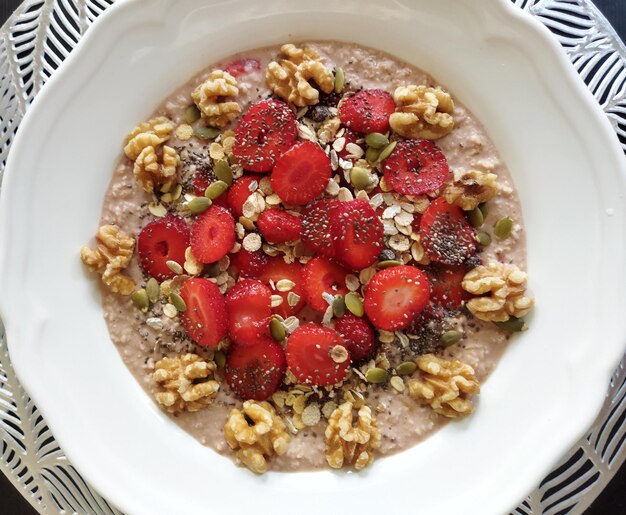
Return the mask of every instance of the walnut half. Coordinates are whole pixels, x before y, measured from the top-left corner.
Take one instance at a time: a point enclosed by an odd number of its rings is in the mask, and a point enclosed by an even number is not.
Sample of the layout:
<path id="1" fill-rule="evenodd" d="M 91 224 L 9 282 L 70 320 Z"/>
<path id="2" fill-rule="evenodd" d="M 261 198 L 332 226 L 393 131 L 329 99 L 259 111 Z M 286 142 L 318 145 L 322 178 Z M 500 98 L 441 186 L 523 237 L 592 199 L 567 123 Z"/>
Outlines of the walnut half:
<path id="1" fill-rule="evenodd" d="M 150 193 L 154 191 L 155 186 L 159 185 L 164 187 L 163 191 L 168 191 L 177 180 L 177 170 L 181 162 L 179 155 L 175 149 L 164 144 L 161 148 L 156 148 L 152 146 L 145 147 L 141 152 L 137 158 L 134 165 L 134 175 L 137 182 L 145 191 Z"/>
<path id="2" fill-rule="evenodd" d="M 491 199 L 498 193 L 499 189 L 497 181 L 497 175 L 490 173 L 485 173 L 474 170 L 470 170 L 465 172 L 455 172 L 453 182 L 447 185 L 444 191 L 443 195 L 449 203 L 459 206 L 463 210 L 470 211 L 476 208 L 479 204 L 487 201 Z"/>
<path id="3" fill-rule="evenodd" d="M 209 125 L 221 128 L 225 127 L 238 116 L 241 110 L 240 106 L 235 101 L 228 100 L 237 97 L 239 93 L 238 84 L 235 78 L 227 72 L 220 70 L 213 70 L 207 80 L 198 86 L 192 93 L 192 98 Z"/>
<path id="4" fill-rule="evenodd" d="M 432 88 L 422 85 L 410 85 L 397 88 L 394 93 L 394 99 L 396 103 L 396 112 L 391 115 L 389 120 L 392 130 L 403 137 L 414 139 L 420 138 L 429 139 L 438 139 L 450 133 L 454 127 L 454 120 L 452 115 L 454 110 L 454 103 L 449 93 L 437 88 Z"/>

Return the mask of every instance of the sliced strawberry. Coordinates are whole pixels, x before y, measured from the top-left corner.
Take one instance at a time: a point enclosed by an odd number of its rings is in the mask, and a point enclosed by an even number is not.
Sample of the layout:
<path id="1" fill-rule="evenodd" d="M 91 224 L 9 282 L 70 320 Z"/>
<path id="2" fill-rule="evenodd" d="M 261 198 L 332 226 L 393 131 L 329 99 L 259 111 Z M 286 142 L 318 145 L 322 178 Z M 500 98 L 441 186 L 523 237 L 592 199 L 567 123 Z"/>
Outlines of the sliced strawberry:
<path id="1" fill-rule="evenodd" d="M 331 215 L 331 232 L 336 260 L 353 270 L 360 270 L 369 266 L 375 262 L 384 246 L 384 231 L 382 222 L 367 200 L 361 199 L 357 199 L 347 202 L 341 202 Z"/>
<path id="2" fill-rule="evenodd" d="M 272 309 L 273 313 L 277 314 L 285 318 L 295 315 L 301 311 L 305 304 L 302 274 L 302 266 L 299 262 L 290 263 L 286 263 L 282 257 L 271 257 L 259 279 L 266 284 L 270 286 L 273 295 L 279 295 L 283 298 L 283 302 L 278 306 Z M 285 279 L 292 281 L 295 285 L 291 290 L 282 292 L 275 289 L 276 282 Z M 300 300 L 293 306 L 289 306 L 289 293 L 292 292 L 299 296 Z M 274 286 L 272 290 L 272 282 Z"/>
<path id="3" fill-rule="evenodd" d="M 225 66 L 225 71 L 234 77 L 238 77 L 242 75 L 251 73 L 260 70 L 260 64 L 259 60 L 250 58 L 244 58 L 233 61 Z"/>
<path id="4" fill-rule="evenodd" d="M 339 206 L 340 201 L 324 198 L 310 205 L 305 211 L 302 220 L 302 232 L 301 239 L 306 249 L 310 252 L 320 254 L 329 257 L 334 256 L 334 250 L 332 242 L 330 219 L 330 214 Z"/>
<path id="5" fill-rule="evenodd" d="M 239 123 L 236 130 L 236 139 L 233 149 L 234 156 L 244 169 L 254 172 L 265 172 L 271 170 L 279 157 L 296 143 L 297 137 L 296 119 L 294 114 L 286 103 L 276 100 L 263 100 L 253 104 Z"/>
<path id="6" fill-rule="evenodd" d="M 349 357 L 339 364 L 333 358 L 333 349 L 338 346 L 345 347 L 343 339 L 335 330 L 312 323 L 306 323 L 294 331 L 287 340 L 286 351 L 287 362 L 290 370 L 301 383 L 319 386 L 332 385 L 341 382 L 345 379 L 347 370 L 351 362 Z"/>
<path id="7" fill-rule="evenodd" d="M 352 130 L 368 134 L 374 132 L 384 133 L 390 130 L 389 121 L 389 117 L 395 110 L 395 103 L 393 97 L 388 92 L 378 89 L 363 90 L 346 99 L 341 103 L 339 111 L 339 116 L 342 123 Z"/>
<path id="8" fill-rule="evenodd" d="M 372 356 L 376 346 L 374 331 L 366 319 L 355 316 L 347 312 L 345 315 L 335 321 L 335 330 L 343 337 L 353 362 L 357 362 L 363 360 Z"/>
<path id="9" fill-rule="evenodd" d="M 285 203 L 304 205 L 321 195 L 327 186 L 332 174 L 330 159 L 320 147 L 311 141 L 306 141 L 297 144 L 280 156 L 277 160 L 271 175 L 271 184 L 273 189 Z"/>
<path id="10" fill-rule="evenodd" d="M 278 244 L 300 239 L 302 227 L 301 218 L 280 209 L 269 209 L 262 212 L 259 216 L 257 221 L 257 225 L 262 236 L 268 242 Z"/>
<path id="11" fill-rule="evenodd" d="M 286 367 L 285 355 L 282 347 L 267 336 L 262 341 L 250 346 L 233 345 L 228 353 L 225 371 L 225 378 L 229 386 L 238 397 L 243 400 L 264 400 L 271 396 L 280 386 Z"/>
<path id="12" fill-rule="evenodd" d="M 185 302 L 187 308 L 181 315 L 181 321 L 190 338 L 200 346 L 209 347 L 215 347 L 226 335 L 228 331 L 228 318 L 225 300 L 217 286 L 206 278 L 192 278 L 184 282 L 180 290 L 180 295 Z"/>
<path id="13" fill-rule="evenodd" d="M 353 144 L 357 144 L 358 137 L 356 133 L 346 128 L 342 137 L 345 139 L 345 143 L 342 149 L 337 153 L 339 158 L 345 159 L 349 159 L 350 152 L 346 148 L 348 144 L 352 143 Z"/>
<path id="14" fill-rule="evenodd" d="M 261 177 L 250 175 L 244 175 L 238 179 L 235 180 L 225 195 L 227 203 L 234 215 L 237 219 L 243 215 L 243 205 L 256 188 Z"/>
<path id="15" fill-rule="evenodd" d="M 248 279 L 242 279 L 229 290 L 226 296 L 226 304 L 229 321 L 229 334 L 232 340 L 241 345 L 253 345 L 261 338 L 267 336 L 270 316 L 271 316 L 271 290 L 258 280 Z"/>
<path id="16" fill-rule="evenodd" d="M 257 279 L 261 276 L 268 262 L 268 257 L 263 251 L 250 252 L 242 248 L 236 253 L 230 255 L 230 265 L 235 273 L 236 273 L 241 277 L 247 277 Z"/>
<path id="17" fill-rule="evenodd" d="M 306 294 L 307 304 L 317 311 L 323 312 L 328 308 L 328 304 L 322 296 L 323 292 L 332 295 L 344 295 L 348 293 L 348 289 L 345 282 L 345 278 L 349 271 L 324 257 L 320 256 L 312 259 L 304 266 L 303 273 L 304 287 Z"/>
<path id="18" fill-rule="evenodd" d="M 433 261 L 452 266 L 459 265 L 476 252 L 476 244 L 474 236 L 474 231 L 468 222 L 463 212 L 459 207 L 450 204 L 443 198 L 436 198 L 421 217 L 420 226 L 421 242 L 429 258 Z"/>
<path id="19" fill-rule="evenodd" d="M 394 190 L 405 195 L 419 195 L 434 191 L 443 185 L 449 174 L 449 168 L 446 158 L 438 146 L 429 140 L 406 140 L 398 143 L 392 153 L 383 163 L 383 171 L 386 184 Z"/>
<path id="20" fill-rule="evenodd" d="M 185 261 L 185 251 L 190 241 L 190 231 L 186 222 L 178 216 L 170 214 L 165 217 L 154 220 L 145 226 L 140 232 L 138 237 L 137 248 L 142 269 L 151 276 L 159 280 L 163 280 L 174 277 L 176 275 L 167 265 L 167 261 L 174 261 L 182 265 Z"/>
<path id="21" fill-rule="evenodd" d="M 222 207 L 213 205 L 198 217 L 192 226 L 191 233 L 191 242 L 192 252 L 196 259 L 203 263 L 210 263 L 218 261 L 228 253 L 232 248 L 235 242 L 235 238 L 234 219 L 228 210 Z"/>
<path id="22" fill-rule="evenodd" d="M 415 318 L 429 303 L 430 287 L 426 274 L 414 267 L 404 265 L 388 268 L 377 272 L 368 284 L 365 294 L 364 304 L 365 312 L 372 323 L 379 329 L 393 331 L 405 328 L 410 325 Z"/>
<path id="23" fill-rule="evenodd" d="M 463 279 L 467 271 L 465 267 L 449 268 L 431 266 L 429 270 L 429 275 L 431 287 L 431 301 L 435 304 L 450 309 L 458 309 L 471 297 L 468 292 L 463 289 L 461 285 Z"/>

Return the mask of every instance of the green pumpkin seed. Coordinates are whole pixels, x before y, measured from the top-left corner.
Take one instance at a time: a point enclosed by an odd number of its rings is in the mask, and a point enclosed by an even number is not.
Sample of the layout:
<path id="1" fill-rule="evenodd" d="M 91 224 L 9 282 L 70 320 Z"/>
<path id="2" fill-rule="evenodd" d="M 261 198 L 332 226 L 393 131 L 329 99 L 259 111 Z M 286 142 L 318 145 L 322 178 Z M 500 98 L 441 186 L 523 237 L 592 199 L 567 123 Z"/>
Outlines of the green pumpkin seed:
<path id="1" fill-rule="evenodd" d="M 379 156 L 382 150 L 371 147 L 369 147 L 366 152 L 365 157 L 368 163 L 372 163 L 372 164 L 378 161 Z"/>
<path id="2" fill-rule="evenodd" d="M 385 260 L 380 262 L 376 265 L 378 269 L 384 269 L 396 266 L 400 266 L 404 264 L 405 263 L 395 260 Z"/>
<path id="3" fill-rule="evenodd" d="M 345 81 L 345 75 L 343 70 L 339 67 L 338 66 L 335 70 L 334 92 L 338 94 L 341 93 L 344 87 Z"/>
<path id="4" fill-rule="evenodd" d="M 446 347 L 453 345 L 459 342 L 462 336 L 460 332 L 455 330 L 449 330 L 442 334 L 440 339 L 442 344 Z"/>
<path id="5" fill-rule="evenodd" d="M 370 175 L 368 171 L 364 168 L 355 166 L 350 171 L 350 183 L 356 188 L 354 189 L 363 190 L 370 186 Z"/>
<path id="6" fill-rule="evenodd" d="M 216 199 L 222 195 L 229 187 L 227 183 L 223 181 L 219 180 L 214 182 L 207 187 L 205 193 L 205 197 L 206 197 L 212 200 Z"/>
<path id="7" fill-rule="evenodd" d="M 225 183 L 230 187 L 233 181 L 233 176 L 231 168 L 227 160 L 219 160 L 214 166 L 213 170 L 215 175 L 219 181 L 223 181 Z"/>
<path id="8" fill-rule="evenodd" d="M 378 158 L 378 161 L 381 162 L 391 155 L 395 148 L 397 144 L 397 141 L 393 141 L 382 150 Z"/>
<path id="9" fill-rule="evenodd" d="M 373 132 L 366 136 L 365 141 L 368 147 L 381 150 L 389 145 L 389 139 L 383 134 L 377 132 Z"/>
<path id="10" fill-rule="evenodd" d="M 494 226 L 494 235 L 499 239 L 506 239 L 511 233 L 513 226 L 513 220 L 509 217 L 504 217 L 498 220 Z"/>
<path id="11" fill-rule="evenodd" d="M 173 201 L 177 200 L 181 196 L 182 192 L 182 186 L 181 184 L 177 184 L 175 188 L 171 194 L 172 200 Z"/>
<path id="12" fill-rule="evenodd" d="M 186 304 L 182 298 L 178 293 L 174 292 L 171 292 L 169 298 L 170 302 L 177 310 L 179 313 L 185 312 L 186 308 Z"/>
<path id="13" fill-rule="evenodd" d="M 218 369 L 222 369 L 225 367 L 226 361 L 226 356 L 224 352 L 222 351 L 217 351 L 214 356 L 214 360 L 218 368 Z"/>
<path id="14" fill-rule="evenodd" d="M 371 368 L 365 373 L 366 380 L 370 383 L 378 384 L 383 383 L 387 380 L 387 373 L 385 369 L 379 368 Z"/>
<path id="15" fill-rule="evenodd" d="M 345 297 L 345 304 L 347 309 L 353 314 L 358 317 L 362 317 L 364 313 L 364 309 L 362 300 L 359 295 L 354 292 L 349 292 Z"/>
<path id="16" fill-rule="evenodd" d="M 283 324 L 276 318 L 271 318 L 269 325 L 270 333 L 273 339 L 277 342 L 282 342 L 286 336 L 286 332 Z"/>
<path id="17" fill-rule="evenodd" d="M 145 289 L 141 289 L 134 291 L 131 295 L 131 299 L 135 307 L 140 310 L 145 312 L 148 308 L 149 304 L 148 296 Z"/>
<path id="18" fill-rule="evenodd" d="M 192 199 L 192 200 L 188 202 L 187 206 L 192 213 L 197 214 L 201 213 L 207 210 L 212 204 L 211 198 L 203 197 L 197 197 Z"/>
<path id="19" fill-rule="evenodd" d="M 494 322 L 496 326 L 505 331 L 511 333 L 519 332 L 525 329 L 525 322 L 523 318 L 510 317 L 509 320 L 502 322 Z"/>
<path id="20" fill-rule="evenodd" d="M 475 238 L 478 243 L 482 246 L 488 246 L 491 242 L 491 238 L 489 234 L 485 232 L 481 231 L 480 231 L 476 233 Z"/>
<path id="21" fill-rule="evenodd" d="M 485 202 L 478 204 L 478 210 L 479 208 L 483 215 L 484 220 L 485 219 L 486 219 L 488 215 L 489 211 L 488 204 Z"/>
<path id="22" fill-rule="evenodd" d="M 408 361 L 400 364 L 396 367 L 395 368 L 397 374 L 400 375 L 408 375 L 412 374 L 416 371 L 417 367 L 416 363 L 412 361 Z"/>
<path id="23" fill-rule="evenodd" d="M 341 295 L 336 295 L 332 303 L 333 313 L 336 318 L 340 318 L 344 316 L 346 309 L 346 305 L 344 297 Z"/>
<path id="24" fill-rule="evenodd" d="M 194 136 L 200 139 L 208 140 L 216 138 L 220 133 L 218 129 L 211 127 L 198 127 L 194 129 Z"/>
<path id="25" fill-rule="evenodd" d="M 468 218 L 470 223 L 473 227 L 477 228 L 482 226 L 484 222 L 484 216 L 481 210 L 477 207 L 468 213 Z"/>
<path id="26" fill-rule="evenodd" d="M 146 290 L 148 298 L 152 303 L 156 302 L 160 296 L 160 287 L 158 281 L 154 278 L 150 278 L 146 284 Z"/>
<path id="27" fill-rule="evenodd" d="M 166 260 L 166 264 L 171 271 L 178 275 L 180 275 L 183 273 L 183 269 L 181 265 L 177 262 L 172 260 L 168 260 L 167 262 Z"/>
<path id="28" fill-rule="evenodd" d="M 184 119 L 187 124 L 192 124 L 199 120 L 201 116 L 201 113 L 198 107 L 194 104 L 187 107 L 184 113 Z"/>

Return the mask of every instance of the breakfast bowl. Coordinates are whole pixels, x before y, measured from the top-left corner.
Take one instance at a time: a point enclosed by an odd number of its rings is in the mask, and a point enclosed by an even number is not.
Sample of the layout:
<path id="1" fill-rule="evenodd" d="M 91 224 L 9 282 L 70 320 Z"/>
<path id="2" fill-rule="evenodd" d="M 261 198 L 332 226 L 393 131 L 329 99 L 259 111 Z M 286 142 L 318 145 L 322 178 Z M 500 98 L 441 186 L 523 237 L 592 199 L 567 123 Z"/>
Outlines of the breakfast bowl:
<path id="1" fill-rule="evenodd" d="M 607 122 L 546 31 L 504 2 L 397 2 L 387 5 L 374 2 L 319 3 L 268 2 L 260 6 L 248 1 L 223 3 L 199 1 L 133 0 L 116 4 L 96 25 L 38 98 L 23 123 L 11 154 L 2 190 L 0 246 L 1 308 L 13 362 L 23 384 L 42 410 L 64 450 L 87 479 L 120 509 L 132 513 L 279 511 L 297 506 L 299 511 L 384 509 L 392 498 L 401 507 L 416 502 L 422 509 L 447 513 L 503 513 L 517 503 L 591 423 L 601 404 L 610 375 L 623 351 L 625 296 L 619 285 L 624 284 L 624 163 L 617 141 Z M 259 478 L 193 440 L 161 413 L 125 368 L 107 333 L 98 296 L 76 256 L 96 227 L 103 196 L 123 136 L 163 98 L 204 66 L 234 53 L 273 44 L 314 39 L 353 42 L 385 51 L 431 73 L 479 118 L 510 169 L 522 202 L 528 245 L 528 270 L 538 303 L 528 331 L 516 336 L 484 387 L 473 419 L 452 423 L 418 446 L 378 461 L 363 474 L 321 472 L 271 473 Z M 313 491 L 316 501 L 301 502 Z"/>

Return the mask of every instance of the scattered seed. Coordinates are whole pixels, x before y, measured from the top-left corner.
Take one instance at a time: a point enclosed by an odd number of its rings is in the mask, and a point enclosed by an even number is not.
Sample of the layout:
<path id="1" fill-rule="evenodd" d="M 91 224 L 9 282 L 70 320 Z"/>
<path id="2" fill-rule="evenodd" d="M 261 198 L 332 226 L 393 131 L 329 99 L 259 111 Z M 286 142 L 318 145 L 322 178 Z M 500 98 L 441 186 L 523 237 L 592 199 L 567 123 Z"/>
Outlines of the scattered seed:
<path id="1" fill-rule="evenodd" d="M 269 325 L 271 337 L 277 342 L 281 342 L 285 339 L 286 335 L 286 330 L 281 321 L 274 317 L 270 319 Z"/>
<path id="2" fill-rule="evenodd" d="M 228 186 L 232 185 L 233 180 L 233 176 L 231 168 L 227 160 L 221 160 L 216 162 L 213 169 L 214 173 L 218 180 L 225 182 Z"/>
<path id="3" fill-rule="evenodd" d="M 478 243 L 482 246 L 488 246 L 491 242 L 491 238 L 489 234 L 485 232 L 481 231 L 480 231 L 476 233 L 475 238 Z"/>
<path id="4" fill-rule="evenodd" d="M 162 217 L 166 215 L 167 214 L 167 210 L 163 205 L 159 203 L 159 204 L 150 203 L 148 206 L 148 209 L 152 215 L 158 217 Z"/>
<path id="5" fill-rule="evenodd" d="M 222 369 L 225 367 L 226 361 L 226 356 L 224 352 L 220 350 L 215 353 L 214 360 L 218 368 L 218 369 Z"/>
<path id="6" fill-rule="evenodd" d="M 171 292 L 169 298 L 170 302 L 176 309 L 179 313 L 185 312 L 186 308 L 186 304 L 182 298 L 178 293 L 175 292 Z"/>
<path id="7" fill-rule="evenodd" d="M 378 161 L 381 162 L 391 155 L 395 148 L 398 142 L 394 141 L 388 144 L 380 153 L 378 157 Z"/>
<path id="8" fill-rule="evenodd" d="M 459 342 L 461 338 L 461 332 L 454 330 L 450 330 L 444 332 L 441 336 L 440 340 L 445 347 L 448 347 L 455 344 Z"/>
<path id="9" fill-rule="evenodd" d="M 364 313 L 363 303 L 361 298 L 358 294 L 354 292 L 349 292 L 345 297 L 345 304 L 347 309 L 353 314 L 358 317 L 362 317 Z"/>
<path id="10" fill-rule="evenodd" d="M 468 213 L 468 218 L 470 223 L 473 227 L 477 228 L 482 226 L 484 222 L 484 216 L 481 210 L 477 207 Z"/>
<path id="11" fill-rule="evenodd" d="M 283 302 L 283 297 L 279 295 L 272 295 L 271 298 L 271 306 L 272 308 L 280 306 Z"/>
<path id="12" fill-rule="evenodd" d="M 488 204 L 485 202 L 478 204 L 478 209 L 480 209 L 483 215 L 483 218 L 486 219 L 488 215 L 489 211 Z"/>
<path id="13" fill-rule="evenodd" d="M 167 303 L 163 308 L 163 313 L 169 318 L 174 318 L 177 316 L 178 312 L 176 308 L 173 304 L 169 303 Z"/>
<path id="14" fill-rule="evenodd" d="M 207 210 L 212 204 L 211 198 L 203 197 L 195 197 L 187 203 L 188 209 L 194 214 L 198 214 L 203 212 Z"/>
<path id="15" fill-rule="evenodd" d="M 361 190 L 365 189 L 369 187 L 371 182 L 369 172 L 365 168 L 354 166 L 350 171 L 350 181 L 353 186 L 357 189 Z"/>
<path id="16" fill-rule="evenodd" d="M 149 305 L 149 301 L 148 296 L 145 289 L 140 289 L 135 291 L 131 295 L 131 299 L 133 303 L 136 308 L 142 311 L 147 311 Z"/>
<path id="17" fill-rule="evenodd" d="M 171 271 L 178 275 L 180 275 L 183 273 L 183 269 L 181 265 L 177 262 L 172 260 L 168 260 L 167 262 L 166 260 L 166 264 Z"/>
<path id="18" fill-rule="evenodd" d="M 177 184 L 171 194 L 172 201 L 178 200 L 180 197 L 182 193 L 182 186 L 181 184 Z"/>
<path id="19" fill-rule="evenodd" d="M 345 298 L 341 295 L 337 295 L 334 299 L 332 305 L 333 313 L 336 318 L 341 318 L 345 313 L 346 309 Z"/>
<path id="20" fill-rule="evenodd" d="M 416 363 L 412 361 L 408 361 L 400 364 L 395 368 L 397 374 L 401 376 L 406 375 L 410 375 L 414 373 L 416 371 L 417 367 Z"/>
<path id="21" fill-rule="evenodd" d="M 152 303 L 156 302 L 160 296 L 160 287 L 158 281 L 154 278 L 150 278 L 146 284 L 146 290 L 148 298 Z"/>
<path id="22" fill-rule="evenodd" d="M 510 317 L 509 320 L 502 322 L 494 322 L 496 326 L 505 331 L 511 333 L 523 331 L 526 327 L 525 322 L 523 318 Z"/>
<path id="23" fill-rule="evenodd" d="M 377 132 L 373 132 L 366 136 L 365 141 L 368 147 L 380 150 L 384 149 L 385 147 L 389 145 L 389 139 L 383 134 Z"/>
<path id="24" fill-rule="evenodd" d="M 371 368 L 365 373 L 366 380 L 370 383 L 378 384 L 383 383 L 387 380 L 387 373 L 384 369 L 380 368 Z"/>
<path id="25" fill-rule="evenodd" d="M 184 119 L 187 124 L 192 124 L 199 120 L 201 116 L 201 113 L 198 107 L 194 104 L 187 107 L 184 113 Z"/>
<path id="26" fill-rule="evenodd" d="M 194 136 L 200 139 L 208 140 L 216 138 L 220 133 L 218 129 L 211 127 L 197 127 L 194 131 Z"/>
<path id="27" fill-rule="evenodd" d="M 345 75 L 343 70 L 339 67 L 338 66 L 335 70 L 334 92 L 338 94 L 342 92 L 345 82 Z"/>
<path id="28" fill-rule="evenodd" d="M 372 164 L 377 162 L 380 154 L 381 154 L 381 150 L 371 147 L 369 147 L 366 152 L 365 157 L 367 161 L 368 162 Z"/>
<path id="29" fill-rule="evenodd" d="M 230 186 L 226 182 L 219 180 L 209 185 L 206 189 L 205 193 L 205 197 L 210 198 L 208 199 L 214 200 L 221 196 L 228 188 Z"/>
<path id="30" fill-rule="evenodd" d="M 391 385 L 396 391 L 400 392 L 404 391 L 405 387 L 405 386 L 404 382 L 402 378 L 398 376 L 393 376 L 390 380 Z"/>
<path id="31" fill-rule="evenodd" d="M 494 235 L 499 239 L 506 239 L 511 233 L 513 226 L 513 220 L 509 217 L 503 217 L 495 223 L 494 228 Z"/>
<path id="32" fill-rule="evenodd" d="M 345 280 L 345 284 L 349 291 L 357 291 L 360 287 L 360 282 L 358 277 L 352 274 L 347 274 Z"/>
<path id="33" fill-rule="evenodd" d="M 395 266 L 400 266 L 404 264 L 403 262 L 395 260 L 383 260 L 385 261 L 381 261 L 376 265 L 378 269 L 383 269 Z"/>

